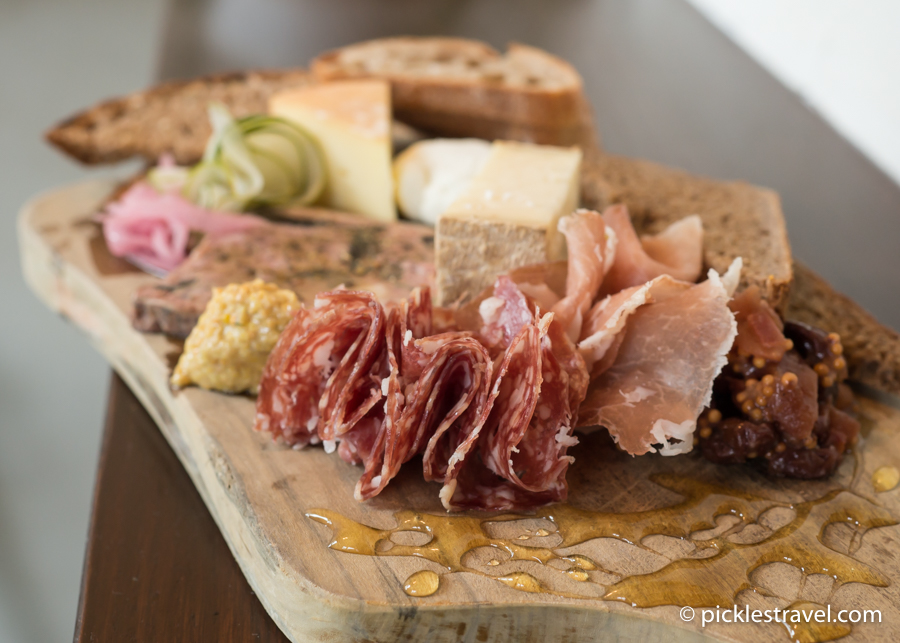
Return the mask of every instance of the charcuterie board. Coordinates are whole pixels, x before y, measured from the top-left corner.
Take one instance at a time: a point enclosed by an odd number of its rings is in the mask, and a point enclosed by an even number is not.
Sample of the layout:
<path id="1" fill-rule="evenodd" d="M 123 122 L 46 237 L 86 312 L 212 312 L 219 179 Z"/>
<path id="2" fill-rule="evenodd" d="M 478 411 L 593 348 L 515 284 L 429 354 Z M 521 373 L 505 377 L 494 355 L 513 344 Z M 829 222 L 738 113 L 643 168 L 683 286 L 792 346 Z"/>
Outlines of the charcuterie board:
<path id="1" fill-rule="evenodd" d="M 900 636 L 900 526 L 900 488 L 878 492 L 900 465 L 900 412 L 887 403 L 864 398 L 859 402 L 864 439 L 832 478 L 822 481 L 774 480 L 748 467 L 716 466 L 696 456 L 631 458 L 599 433 L 582 437 L 569 477 L 569 502 L 524 514 L 447 514 L 440 506 L 436 484 L 423 482 L 415 466 L 403 471 L 381 496 L 363 504 L 353 500 L 353 489 L 361 471 L 316 447 L 298 451 L 279 446 L 251 430 L 254 400 L 190 388 L 174 392 L 167 383 L 181 344 L 161 335 L 139 333 L 130 324 L 132 292 L 156 279 L 109 255 L 92 215 L 114 184 L 98 180 L 61 188 L 32 200 L 20 214 L 19 229 L 23 270 L 28 283 L 45 303 L 83 330 L 142 401 L 188 471 L 249 582 L 276 623 L 294 641 L 488 641 L 701 640 L 752 641 L 897 640 Z M 723 621 L 776 609 L 825 610 L 834 621 L 841 610 L 862 621 L 864 610 L 880 610 L 880 622 L 805 622 L 790 622 L 728 623 Z"/>

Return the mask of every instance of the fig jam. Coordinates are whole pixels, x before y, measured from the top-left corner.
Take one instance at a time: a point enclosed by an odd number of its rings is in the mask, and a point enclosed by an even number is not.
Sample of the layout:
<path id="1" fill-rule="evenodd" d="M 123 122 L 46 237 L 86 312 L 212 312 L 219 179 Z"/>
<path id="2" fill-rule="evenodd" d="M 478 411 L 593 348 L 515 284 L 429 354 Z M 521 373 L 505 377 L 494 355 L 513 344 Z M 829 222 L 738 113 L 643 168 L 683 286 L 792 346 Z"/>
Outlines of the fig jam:
<path id="1" fill-rule="evenodd" d="M 751 462 L 763 468 L 769 475 L 807 479 L 829 476 L 840 463 L 847 448 L 856 443 L 860 427 L 853 415 L 854 398 L 846 384 L 847 368 L 839 336 L 801 323 L 788 322 L 783 324 L 783 339 L 773 338 L 772 324 L 767 324 L 765 337 L 751 336 L 761 324 L 739 324 L 739 338 L 729 355 L 728 363 L 715 382 L 711 403 L 698 420 L 697 440 L 701 453 L 710 461 L 729 464 Z M 757 299 L 751 303 L 742 302 L 744 316 L 750 320 L 775 315 L 764 301 Z M 747 349 L 764 345 L 768 349 L 749 354 Z M 760 307 L 764 313 L 746 313 L 748 307 Z M 782 341 L 782 350 L 771 350 L 778 341 Z"/>

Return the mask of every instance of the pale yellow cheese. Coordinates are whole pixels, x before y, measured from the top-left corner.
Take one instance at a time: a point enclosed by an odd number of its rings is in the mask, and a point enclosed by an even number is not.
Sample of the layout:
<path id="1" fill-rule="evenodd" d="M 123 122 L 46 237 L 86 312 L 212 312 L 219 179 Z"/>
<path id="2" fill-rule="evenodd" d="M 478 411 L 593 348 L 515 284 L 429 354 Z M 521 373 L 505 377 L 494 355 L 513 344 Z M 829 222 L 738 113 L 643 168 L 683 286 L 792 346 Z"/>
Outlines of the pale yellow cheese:
<path id="1" fill-rule="evenodd" d="M 476 296 L 498 276 L 521 266 L 565 258 L 565 240 L 558 231 L 559 219 L 575 210 L 578 205 L 581 152 L 577 147 L 567 148 L 498 141 L 493 144 L 488 158 L 480 172 L 473 178 L 464 193 L 439 217 L 436 238 L 437 296 L 442 305 Z"/>
<path id="2" fill-rule="evenodd" d="M 335 209 L 358 213 L 377 220 L 394 221 L 397 217 L 393 196 L 390 87 L 386 82 L 375 80 L 353 80 L 314 85 L 278 92 L 269 99 L 269 113 L 297 123 L 315 137 L 323 149 L 327 171 L 326 188 L 319 203 Z"/>

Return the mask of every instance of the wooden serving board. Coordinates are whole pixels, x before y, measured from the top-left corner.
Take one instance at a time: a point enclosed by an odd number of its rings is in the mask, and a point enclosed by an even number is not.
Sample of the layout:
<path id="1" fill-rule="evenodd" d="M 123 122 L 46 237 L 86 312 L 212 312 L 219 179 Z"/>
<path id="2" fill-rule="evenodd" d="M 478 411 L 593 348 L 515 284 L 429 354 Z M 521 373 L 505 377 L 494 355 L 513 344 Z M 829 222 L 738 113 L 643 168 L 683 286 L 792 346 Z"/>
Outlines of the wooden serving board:
<path id="1" fill-rule="evenodd" d="M 727 641 L 900 640 L 900 489 L 876 493 L 872 474 L 882 467 L 900 466 L 900 412 L 873 400 L 861 400 L 864 440 L 829 481 L 772 480 L 748 466 L 714 466 L 694 454 L 672 458 L 624 456 L 600 434 L 583 437 L 570 473 L 570 502 L 522 516 L 478 514 L 449 515 L 440 508 L 437 484 L 424 482 L 413 463 L 375 500 L 358 504 L 351 493 L 361 470 L 316 447 L 300 451 L 279 447 L 251 430 L 254 400 L 191 388 L 173 393 L 167 381 L 181 345 L 158 335 L 139 334 L 129 324 L 131 293 L 155 279 L 110 256 L 91 217 L 113 184 L 88 181 L 37 197 L 20 213 L 19 232 L 24 273 L 29 284 L 46 303 L 83 330 L 142 401 L 185 466 L 250 583 L 277 624 L 295 641 L 476 641 L 723 640 Z M 747 611 L 798 606 L 803 609 L 881 610 L 881 623 L 724 623 L 701 624 L 701 610 L 718 605 Z M 692 621 L 681 618 L 683 605 L 695 608 Z"/>

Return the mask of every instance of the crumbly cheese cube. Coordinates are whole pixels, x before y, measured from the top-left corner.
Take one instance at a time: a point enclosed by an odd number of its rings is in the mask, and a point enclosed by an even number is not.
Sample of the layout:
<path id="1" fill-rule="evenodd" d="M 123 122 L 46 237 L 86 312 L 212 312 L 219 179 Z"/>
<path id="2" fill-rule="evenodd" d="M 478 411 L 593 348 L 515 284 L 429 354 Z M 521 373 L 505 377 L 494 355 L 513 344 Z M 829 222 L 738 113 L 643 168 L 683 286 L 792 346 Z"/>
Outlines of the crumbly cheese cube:
<path id="1" fill-rule="evenodd" d="M 355 80 L 319 84 L 278 92 L 269 99 L 269 112 L 298 124 L 315 137 L 322 147 L 327 171 L 326 185 L 321 204 L 340 210 L 358 213 L 381 221 L 394 221 L 397 217 L 395 205 L 392 173 L 391 110 L 389 83 L 377 80 Z"/>
<path id="2" fill-rule="evenodd" d="M 494 143 L 484 167 L 472 180 L 467 190 L 439 217 L 436 237 L 437 299 L 441 305 L 476 296 L 499 276 L 523 265 L 565 259 L 565 242 L 557 227 L 560 217 L 570 214 L 578 205 L 581 152 L 577 147 L 568 148 L 499 141 Z"/>
<path id="3" fill-rule="evenodd" d="M 257 392 L 265 363 L 279 336 L 301 305 L 293 291 L 279 289 L 277 285 L 256 281 L 213 289 L 213 295 L 185 342 L 185 346 L 171 378 L 172 385 L 178 387 L 196 384 L 202 388 L 230 392 Z"/>

